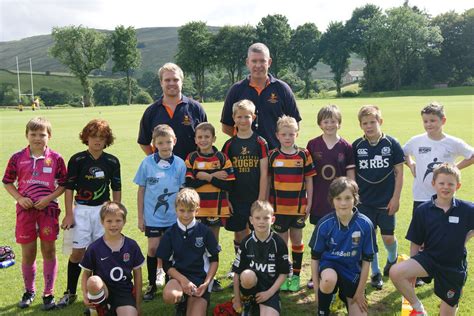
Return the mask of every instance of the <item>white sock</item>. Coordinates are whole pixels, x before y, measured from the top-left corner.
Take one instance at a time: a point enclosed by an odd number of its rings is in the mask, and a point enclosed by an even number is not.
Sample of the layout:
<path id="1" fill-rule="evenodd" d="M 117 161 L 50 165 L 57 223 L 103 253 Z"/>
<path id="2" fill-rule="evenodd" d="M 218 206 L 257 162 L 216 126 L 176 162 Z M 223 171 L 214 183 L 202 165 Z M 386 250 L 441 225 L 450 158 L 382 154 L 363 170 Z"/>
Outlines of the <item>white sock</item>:
<path id="1" fill-rule="evenodd" d="M 413 304 L 412 305 L 413 309 L 420 312 L 424 312 L 425 310 L 423 305 L 421 301 L 417 299 L 417 301 Z"/>

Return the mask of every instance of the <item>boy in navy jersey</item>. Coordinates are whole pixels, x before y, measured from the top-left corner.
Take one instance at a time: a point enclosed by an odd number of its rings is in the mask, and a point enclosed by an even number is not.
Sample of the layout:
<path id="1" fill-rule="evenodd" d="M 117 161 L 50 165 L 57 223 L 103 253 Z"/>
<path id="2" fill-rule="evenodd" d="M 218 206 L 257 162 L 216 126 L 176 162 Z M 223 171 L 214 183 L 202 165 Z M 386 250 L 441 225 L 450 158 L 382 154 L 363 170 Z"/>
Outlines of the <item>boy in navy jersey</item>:
<path id="1" fill-rule="evenodd" d="M 146 262 L 136 241 L 125 236 L 121 233 L 126 221 L 127 211 L 124 205 L 118 202 L 107 202 L 101 207 L 100 214 L 101 223 L 104 227 L 104 235 L 91 244 L 87 249 L 80 265 L 84 271 L 81 282 L 84 304 L 93 309 L 97 309 L 100 316 L 105 315 L 108 309 L 120 316 L 134 316 L 140 314 L 141 306 L 141 299 L 142 279 L 141 266 Z"/>
<path id="2" fill-rule="evenodd" d="M 394 235 L 395 225 L 395 214 L 399 208 L 401 191 L 403 184 L 403 172 L 404 154 L 399 141 L 381 132 L 381 126 L 383 121 L 380 109 L 373 105 L 365 105 L 359 110 L 358 117 L 361 128 L 365 135 L 352 143 L 356 165 L 356 180 L 359 187 L 360 201 L 359 210 L 371 220 L 375 229 L 380 227 L 383 242 L 387 251 L 387 261 L 383 271 L 384 276 L 388 276 L 390 267 L 397 261 L 397 241 Z M 376 253 L 370 266 L 372 267 L 371 285 L 378 290 L 382 289 L 383 282 L 378 263 L 378 256 Z"/>
<path id="3" fill-rule="evenodd" d="M 184 188 L 177 194 L 176 203 L 177 222 L 165 232 L 158 248 L 156 256 L 163 260 L 163 267 L 170 278 L 163 291 L 163 301 L 168 304 L 176 304 L 178 311 L 187 310 L 187 315 L 205 316 L 208 304 L 209 304 L 213 280 L 218 267 L 218 244 L 211 230 L 205 225 L 195 219 L 200 203 L 199 195 L 194 189 Z"/>
<path id="4" fill-rule="evenodd" d="M 261 315 L 279 315 L 281 310 L 279 291 L 281 285 L 286 281 L 287 275 L 290 271 L 290 264 L 288 258 L 288 249 L 283 239 L 275 233 L 271 231 L 271 225 L 274 220 L 273 209 L 269 202 L 257 200 L 252 204 L 251 211 L 250 221 L 255 230 L 243 240 L 240 247 L 233 265 L 234 277 L 234 308 L 237 312 L 242 310 L 242 302 L 246 306 L 252 303 L 258 303 Z"/>
<path id="5" fill-rule="evenodd" d="M 318 315 L 328 315 L 333 295 L 339 290 L 339 296 L 346 304 L 349 315 L 367 315 L 367 302 L 365 298 L 365 289 L 369 271 L 369 263 L 372 259 L 376 251 L 376 243 L 375 232 L 370 220 L 355 208 L 358 202 L 358 188 L 356 182 L 346 177 L 339 177 L 332 182 L 329 188 L 329 199 L 336 210 L 321 219 L 313 234 L 314 244 L 312 251 L 312 276 L 318 304 Z"/>
<path id="6" fill-rule="evenodd" d="M 71 157 L 68 163 L 68 175 L 66 184 L 65 203 L 66 215 L 62 223 L 62 228 L 66 230 L 74 227 L 73 240 L 73 248 L 68 262 L 67 273 L 67 289 L 57 305 L 61 308 L 73 303 L 77 298 L 76 291 L 81 269 L 79 265 L 88 246 L 103 235 L 104 231 L 99 215 L 102 204 L 107 201 L 111 200 L 110 189 L 112 189 L 112 201 L 121 202 L 121 181 L 120 164 L 118 158 L 104 151 L 105 148 L 113 144 L 114 138 L 112 131 L 107 121 L 98 119 L 94 119 L 85 126 L 79 136 L 83 144 L 87 145 L 87 150 L 77 153 Z"/>
<path id="7" fill-rule="evenodd" d="M 415 293 L 412 282 L 416 276 L 425 279 L 434 279 L 434 292 L 441 300 L 439 315 L 455 315 L 457 310 L 462 290 L 467 278 L 467 267 L 465 243 L 469 236 L 469 232 L 474 229 L 474 204 L 454 197 L 455 193 L 460 187 L 460 173 L 458 168 L 451 164 L 443 163 L 434 170 L 432 184 L 436 193 L 431 200 L 420 205 L 415 211 L 406 236 L 411 243 L 410 252 L 411 258 L 392 267 L 390 271 L 390 277 L 395 286 L 410 303 L 414 309 L 411 315 L 428 315 Z M 424 250 L 420 252 L 420 246 L 424 244 Z"/>
<path id="8" fill-rule="evenodd" d="M 255 200 L 265 200 L 266 196 L 268 181 L 268 146 L 266 141 L 252 130 L 252 123 L 255 118 L 255 105 L 249 100 L 242 100 L 237 102 L 233 106 L 233 117 L 238 133 L 228 140 L 227 140 L 223 147 L 222 152 L 226 154 L 232 162 L 235 178 L 233 188 L 229 193 L 229 198 L 232 209 L 231 215 L 226 222 L 226 229 L 234 232 L 234 249 L 237 254 L 241 240 L 250 233 L 249 225 L 250 207 Z"/>

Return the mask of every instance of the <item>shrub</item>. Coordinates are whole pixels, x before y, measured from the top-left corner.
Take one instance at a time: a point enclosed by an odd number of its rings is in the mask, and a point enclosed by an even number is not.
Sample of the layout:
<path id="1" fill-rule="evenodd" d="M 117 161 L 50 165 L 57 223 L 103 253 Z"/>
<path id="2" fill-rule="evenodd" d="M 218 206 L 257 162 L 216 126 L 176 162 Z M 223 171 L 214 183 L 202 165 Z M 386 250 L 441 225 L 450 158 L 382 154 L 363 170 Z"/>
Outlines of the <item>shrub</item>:
<path id="1" fill-rule="evenodd" d="M 359 96 L 359 93 L 357 91 L 347 90 L 348 91 L 344 91 L 341 93 L 341 97 L 355 97 Z"/>
<path id="2" fill-rule="evenodd" d="M 132 103 L 139 104 L 149 104 L 153 103 L 153 99 L 148 92 L 144 91 L 145 90 L 140 90 L 136 96 L 135 95 L 134 102 Z"/>

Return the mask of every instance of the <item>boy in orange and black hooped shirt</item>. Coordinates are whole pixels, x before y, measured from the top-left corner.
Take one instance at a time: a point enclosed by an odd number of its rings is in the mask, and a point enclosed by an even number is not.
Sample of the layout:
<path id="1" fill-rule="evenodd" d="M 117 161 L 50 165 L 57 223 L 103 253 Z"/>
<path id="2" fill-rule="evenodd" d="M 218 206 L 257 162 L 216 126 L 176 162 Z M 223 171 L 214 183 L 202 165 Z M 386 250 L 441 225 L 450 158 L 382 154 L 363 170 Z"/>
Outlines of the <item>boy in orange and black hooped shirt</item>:
<path id="1" fill-rule="evenodd" d="M 277 121 L 277 137 L 280 143 L 280 147 L 272 150 L 269 154 L 269 163 L 270 193 L 269 200 L 275 210 L 275 215 L 276 219 L 273 226 L 274 230 L 288 243 L 288 237 L 290 237 L 292 247 L 293 275 L 282 284 L 281 290 L 295 292 L 300 289 L 300 273 L 304 249 L 303 238 L 303 229 L 305 226 L 305 221 L 310 213 L 312 201 L 313 187 L 312 177 L 316 174 L 313 164 L 312 157 L 307 149 L 298 148 L 295 143 L 299 128 L 295 119 L 291 117 L 284 115 Z"/>
<path id="2" fill-rule="evenodd" d="M 230 212 L 228 198 L 228 193 L 232 188 L 235 178 L 231 161 L 225 154 L 219 151 L 213 145 L 216 139 L 215 130 L 211 123 L 203 122 L 196 127 L 195 134 L 195 140 L 198 150 L 189 154 L 185 162 L 187 170 L 186 175 L 186 187 L 194 188 L 198 193 L 201 199 L 200 204 L 199 215 L 196 219 L 210 228 L 219 243 L 219 231 L 222 224 L 221 218 L 229 218 Z M 213 287 L 213 291 L 221 291 L 220 284 L 215 280 Z"/>

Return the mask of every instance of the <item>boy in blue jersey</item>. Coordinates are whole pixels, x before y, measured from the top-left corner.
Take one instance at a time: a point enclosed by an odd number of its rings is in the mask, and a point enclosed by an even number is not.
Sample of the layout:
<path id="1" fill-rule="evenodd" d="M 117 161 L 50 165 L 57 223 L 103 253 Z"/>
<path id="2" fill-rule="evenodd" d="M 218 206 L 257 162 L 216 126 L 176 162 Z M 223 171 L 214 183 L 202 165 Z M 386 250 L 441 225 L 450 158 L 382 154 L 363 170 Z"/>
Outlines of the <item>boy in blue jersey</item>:
<path id="1" fill-rule="evenodd" d="M 120 316 L 132 316 L 139 315 L 141 310 L 141 299 L 142 279 L 141 266 L 146 262 L 136 241 L 125 236 L 121 233 L 126 221 L 127 211 L 124 205 L 118 202 L 105 202 L 100 211 L 100 218 L 105 231 L 103 237 L 98 239 L 88 247 L 80 264 L 83 270 L 82 283 L 83 299 L 86 306 L 96 310 L 98 315 L 108 315 L 108 311 Z"/>
<path id="2" fill-rule="evenodd" d="M 364 132 L 364 136 L 354 141 L 352 145 L 354 153 L 356 168 L 356 180 L 359 187 L 360 202 L 359 210 L 371 220 L 375 229 L 380 227 L 383 242 L 387 252 L 387 261 L 383 271 L 384 276 L 388 276 L 390 268 L 397 261 L 397 241 L 394 235 L 395 225 L 395 214 L 399 208 L 401 191 L 403 184 L 403 172 L 404 154 L 401 146 L 397 140 L 383 133 L 381 127 L 383 121 L 380 109 L 374 105 L 365 105 L 359 110 L 358 117 L 361 128 Z M 376 253 L 370 266 L 372 267 L 371 285 L 378 290 L 382 289 L 383 282 L 378 263 L 378 256 Z"/>
<path id="3" fill-rule="evenodd" d="M 355 208 L 358 203 L 358 187 L 355 181 L 345 177 L 339 177 L 332 182 L 329 188 L 329 200 L 336 210 L 322 218 L 313 234 L 314 245 L 312 249 L 312 276 L 318 304 L 318 315 L 329 315 L 330 305 L 334 294 L 339 290 L 339 296 L 346 304 L 349 315 L 367 315 L 367 302 L 365 296 L 365 289 L 369 271 L 369 264 L 376 252 L 376 241 L 374 228 L 370 220 Z"/>
<path id="4" fill-rule="evenodd" d="M 159 245 L 161 238 L 166 230 L 176 222 L 176 213 L 174 207 L 174 200 L 178 192 L 184 185 L 185 180 L 186 168 L 184 161 L 173 153 L 173 148 L 176 143 L 176 137 L 173 130 L 170 126 L 163 124 L 156 126 L 153 132 L 153 145 L 158 151 L 146 157 L 141 164 L 136 174 L 134 181 L 139 187 L 137 196 L 138 210 L 138 227 L 145 235 L 148 241 L 147 260 L 148 279 L 149 283 L 148 287 L 144 295 L 144 300 L 147 301 L 154 299 L 157 289 L 157 283 L 162 286 L 164 283 L 164 272 L 161 267 L 161 262 L 156 257 L 156 251 Z M 158 271 L 157 263 L 160 267 Z"/>
<path id="5" fill-rule="evenodd" d="M 469 232 L 474 229 L 474 203 L 460 200 L 453 197 L 460 186 L 460 173 L 458 168 L 451 164 L 443 163 L 434 170 L 432 184 L 436 194 L 432 196 L 431 201 L 424 202 L 415 211 L 405 239 L 411 240 L 410 252 L 411 258 L 392 267 L 390 271 L 390 277 L 395 286 L 410 303 L 414 309 L 410 315 L 427 315 L 423 305 L 416 295 L 412 283 L 417 276 L 425 279 L 434 279 L 434 292 L 441 300 L 439 315 L 455 315 L 463 287 L 467 279 L 466 240 L 470 237 Z M 420 252 L 421 245 L 425 248 Z"/>
<path id="6" fill-rule="evenodd" d="M 258 304 L 259 310 L 261 315 L 279 315 L 281 308 L 279 293 L 281 285 L 285 282 L 290 270 L 290 264 L 288 258 L 288 249 L 284 240 L 277 234 L 271 231 L 271 226 L 274 220 L 273 209 L 269 202 L 257 200 L 251 205 L 251 212 L 250 221 L 254 228 L 252 233 L 243 239 L 233 265 L 234 277 L 234 297 L 233 306 L 236 311 L 242 311 L 242 303 L 244 303 L 245 311 L 254 303 Z"/>
<path id="7" fill-rule="evenodd" d="M 175 201 L 176 205 L 177 222 L 165 232 L 157 251 L 156 256 L 163 261 L 163 267 L 170 279 L 163 290 L 163 301 L 168 304 L 175 304 L 179 312 L 187 311 L 187 315 L 205 316 L 208 304 L 209 304 L 213 280 L 218 267 L 218 255 L 219 249 L 217 241 L 210 229 L 204 224 L 197 221 L 196 217 L 200 203 L 199 195 L 194 189 L 184 188 L 178 193 Z"/>

